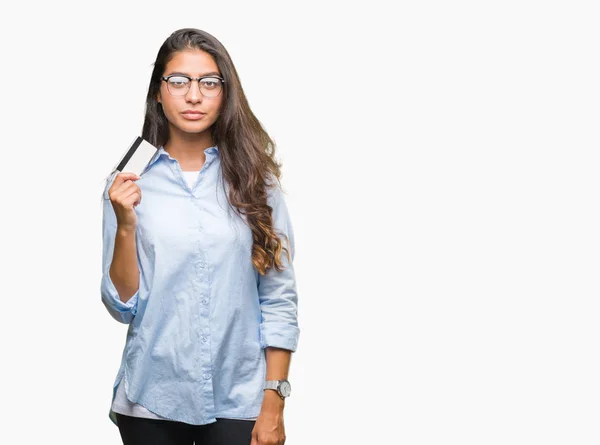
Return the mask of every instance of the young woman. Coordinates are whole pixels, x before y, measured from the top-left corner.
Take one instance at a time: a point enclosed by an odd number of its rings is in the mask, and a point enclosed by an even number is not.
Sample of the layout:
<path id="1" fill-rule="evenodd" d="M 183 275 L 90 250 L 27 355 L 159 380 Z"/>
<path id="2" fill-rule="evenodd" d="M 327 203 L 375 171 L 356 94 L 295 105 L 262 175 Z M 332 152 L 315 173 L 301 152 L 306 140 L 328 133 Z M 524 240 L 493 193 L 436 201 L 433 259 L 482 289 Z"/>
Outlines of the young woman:
<path id="1" fill-rule="evenodd" d="M 126 172 L 110 175 L 104 191 L 102 302 L 117 321 L 129 324 L 121 364 L 114 383 L 110 419 L 118 426 L 124 445 L 216 444 L 243 445 L 284 444 L 283 409 L 291 388 L 287 380 L 291 356 L 298 346 L 297 295 L 293 265 L 294 239 L 291 221 L 279 182 L 281 165 L 274 159 L 274 143 L 250 109 L 231 58 L 221 43 L 209 33 L 195 29 L 180 29 L 169 36 L 159 50 L 150 79 L 142 137 L 159 149 L 140 176 Z"/>

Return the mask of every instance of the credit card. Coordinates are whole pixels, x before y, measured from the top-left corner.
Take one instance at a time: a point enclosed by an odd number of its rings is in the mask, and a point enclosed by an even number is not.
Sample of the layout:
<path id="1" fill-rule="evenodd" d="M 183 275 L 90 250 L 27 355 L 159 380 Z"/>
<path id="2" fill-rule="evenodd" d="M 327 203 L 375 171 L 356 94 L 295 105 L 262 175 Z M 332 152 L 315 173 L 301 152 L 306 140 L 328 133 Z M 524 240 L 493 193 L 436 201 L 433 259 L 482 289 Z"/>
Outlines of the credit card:
<path id="1" fill-rule="evenodd" d="M 157 153 L 158 149 L 141 137 L 136 137 L 136 138 L 122 157 L 115 169 L 121 172 L 130 172 L 140 176 L 148 164 Z"/>

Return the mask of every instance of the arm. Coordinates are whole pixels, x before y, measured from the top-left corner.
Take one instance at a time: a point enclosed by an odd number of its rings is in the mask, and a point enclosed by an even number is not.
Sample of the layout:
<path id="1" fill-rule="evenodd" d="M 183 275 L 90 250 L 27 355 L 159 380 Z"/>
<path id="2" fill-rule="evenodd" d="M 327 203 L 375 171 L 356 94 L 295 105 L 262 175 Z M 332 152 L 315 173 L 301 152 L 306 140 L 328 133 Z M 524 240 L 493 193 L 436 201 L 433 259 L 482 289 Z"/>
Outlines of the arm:
<path id="1" fill-rule="evenodd" d="M 113 256 L 109 272 L 110 277 L 119 295 L 120 300 L 125 304 L 136 293 L 139 288 L 139 268 L 137 262 L 137 258 L 135 234 L 135 229 L 122 229 L 117 224 L 116 234 L 114 242 L 114 249 Z"/>
<path id="2" fill-rule="evenodd" d="M 282 193 L 278 186 L 269 191 L 269 204 L 273 209 L 272 217 L 275 230 L 290 253 L 291 261 L 288 260 L 286 252 L 282 252 L 280 256 L 284 270 L 278 272 L 273 267 L 264 275 L 258 275 L 258 293 L 261 310 L 260 340 L 262 349 L 270 347 L 285 349 L 295 353 L 297 346 L 300 331 L 298 327 L 297 312 L 297 305 L 298 301 L 295 275 L 293 264 L 295 253 L 294 233 L 287 207 Z M 288 246 L 285 236 L 290 240 Z"/>
<path id="3" fill-rule="evenodd" d="M 278 348 L 266 347 L 266 354 L 267 369 L 266 374 L 266 380 L 276 380 L 287 379 L 291 360 L 292 351 Z M 274 391 L 268 389 L 265 393 L 261 410 L 264 412 L 269 412 L 280 416 L 286 402 Z"/>
<path id="4" fill-rule="evenodd" d="M 115 320 L 127 324 L 131 322 L 136 312 L 139 293 L 140 272 L 138 264 L 135 239 L 135 230 L 125 230 L 117 227 L 116 216 L 107 192 L 110 185 L 109 181 L 104 194 L 103 205 L 102 238 L 103 245 L 102 262 L 101 299 L 108 311 Z"/>
<path id="5" fill-rule="evenodd" d="M 282 252 L 281 257 L 284 270 L 279 272 L 272 268 L 264 275 L 258 275 L 258 292 L 261 309 L 260 341 L 261 347 L 265 350 L 267 367 L 265 380 L 279 380 L 288 377 L 291 355 L 296 350 L 300 331 L 298 327 L 297 314 L 297 292 L 293 262 L 295 251 L 293 230 L 287 207 L 280 189 L 277 187 L 270 190 L 271 195 L 269 204 L 274 209 L 272 213 L 274 228 L 290 252 L 291 261 L 288 260 L 286 252 Z M 283 419 L 284 402 L 275 391 L 265 390 L 260 414 L 253 429 L 251 445 L 283 443 L 285 439 Z M 289 245 L 285 238 L 282 234 L 287 236 Z"/>

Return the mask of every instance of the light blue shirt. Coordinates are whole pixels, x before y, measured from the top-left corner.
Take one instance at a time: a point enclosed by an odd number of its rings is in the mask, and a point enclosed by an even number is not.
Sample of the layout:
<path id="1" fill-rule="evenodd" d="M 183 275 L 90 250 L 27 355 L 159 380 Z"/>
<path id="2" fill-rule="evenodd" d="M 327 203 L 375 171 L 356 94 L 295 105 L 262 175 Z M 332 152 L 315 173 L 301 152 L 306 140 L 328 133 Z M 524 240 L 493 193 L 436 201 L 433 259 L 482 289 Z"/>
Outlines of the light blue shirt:
<path id="1" fill-rule="evenodd" d="M 192 188 L 188 187 L 179 164 L 162 146 L 136 182 L 142 191 L 142 199 L 137 208 L 136 247 L 140 277 L 139 289 L 126 303 L 122 302 L 109 275 L 116 231 L 116 217 L 107 193 L 118 172 L 109 176 L 104 191 L 101 299 L 109 313 L 119 322 L 129 324 L 120 367 L 113 385 L 113 401 L 121 379 L 125 376 L 127 398 L 163 418 L 194 424 L 213 423 L 218 418 L 254 418 L 259 414 L 263 398 L 266 373 L 265 347 L 276 347 L 295 351 L 298 343 L 297 294 L 293 265 L 283 251 L 281 258 L 285 270 L 278 272 L 271 268 L 264 277 L 258 273 L 251 260 L 252 232 L 245 222 L 229 208 L 222 182 L 218 146 L 205 149 L 206 160 Z M 294 259 L 294 234 L 282 190 L 277 186 L 268 189 L 268 202 L 272 209 L 275 232 L 288 236 L 289 244 L 281 237 Z M 110 410 L 109 417 L 116 425 L 116 415 Z"/>

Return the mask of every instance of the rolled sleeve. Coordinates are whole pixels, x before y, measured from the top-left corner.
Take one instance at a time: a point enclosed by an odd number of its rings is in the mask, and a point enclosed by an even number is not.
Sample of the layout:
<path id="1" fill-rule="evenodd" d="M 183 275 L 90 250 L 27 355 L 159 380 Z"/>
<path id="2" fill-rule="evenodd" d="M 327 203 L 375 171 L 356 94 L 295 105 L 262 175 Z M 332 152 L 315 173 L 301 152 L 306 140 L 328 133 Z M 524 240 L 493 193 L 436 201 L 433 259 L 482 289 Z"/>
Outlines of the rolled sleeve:
<path id="1" fill-rule="evenodd" d="M 139 289 L 126 303 L 122 302 L 116 289 L 110 277 L 109 271 L 113 256 L 117 225 L 116 216 L 107 192 L 116 174 L 109 178 L 109 180 L 105 188 L 103 199 L 102 240 L 103 249 L 102 254 L 102 274 L 100 290 L 101 290 L 101 299 L 104 305 L 112 317 L 123 324 L 130 324 L 137 311 L 137 305 L 139 293 Z"/>
<path id="2" fill-rule="evenodd" d="M 261 310 L 260 341 L 262 348 L 273 347 L 296 351 L 300 332 L 297 315 L 298 301 L 297 289 L 293 261 L 295 252 L 294 235 L 289 213 L 281 190 L 278 185 L 270 189 L 269 205 L 274 209 L 272 214 L 275 231 L 289 251 L 292 261 L 288 260 L 286 252 L 282 251 L 281 260 L 284 270 L 278 271 L 271 267 L 265 275 L 258 275 L 258 292 Z M 288 237 L 289 245 L 284 237 Z"/>
<path id="3" fill-rule="evenodd" d="M 108 272 L 103 273 L 101 288 L 102 301 L 108 311 L 114 319 L 122 323 L 129 324 L 133 319 L 136 313 L 139 293 L 139 289 L 125 304 L 121 300 Z"/>

